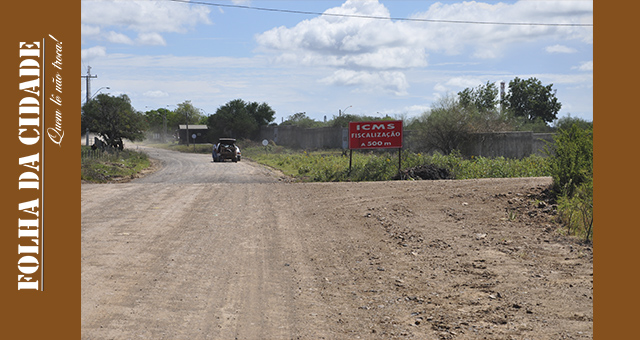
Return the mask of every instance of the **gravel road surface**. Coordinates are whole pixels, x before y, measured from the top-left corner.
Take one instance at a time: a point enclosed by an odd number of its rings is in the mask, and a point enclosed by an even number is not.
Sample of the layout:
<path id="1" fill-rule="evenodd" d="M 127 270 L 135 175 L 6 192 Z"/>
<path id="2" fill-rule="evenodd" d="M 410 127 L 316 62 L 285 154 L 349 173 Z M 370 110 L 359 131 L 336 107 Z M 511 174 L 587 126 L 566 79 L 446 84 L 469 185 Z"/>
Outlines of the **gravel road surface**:
<path id="1" fill-rule="evenodd" d="M 159 163 L 158 171 L 124 184 L 82 184 L 82 339 L 591 339 L 593 324 L 593 256 L 591 247 L 557 232 L 552 210 L 536 201 L 551 182 L 551 178 L 502 179 L 459 181 L 409 181 L 366 183 L 291 183 L 276 172 L 246 160 L 236 163 L 213 163 L 210 156 L 185 154 L 139 146 Z"/>

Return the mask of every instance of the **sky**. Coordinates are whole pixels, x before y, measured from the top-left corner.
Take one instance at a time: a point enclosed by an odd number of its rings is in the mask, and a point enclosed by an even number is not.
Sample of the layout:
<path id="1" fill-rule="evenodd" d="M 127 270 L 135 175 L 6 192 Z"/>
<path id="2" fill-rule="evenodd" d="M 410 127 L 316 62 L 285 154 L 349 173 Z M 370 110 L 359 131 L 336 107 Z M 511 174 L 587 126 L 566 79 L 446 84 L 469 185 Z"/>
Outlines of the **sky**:
<path id="1" fill-rule="evenodd" d="M 218 108 L 235 99 L 269 104 L 274 110 L 277 124 L 299 111 L 318 121 L 329 120 L 341 113 L 410 119 L 421 115 L 441 98 L 488 83 L 508 83 L 515 78 L 538 78 L 544 86 L 552 83 L 562 107 L 557 118 L 568 116 L 593 121 L 593 1 L 571 0 L 491 1 L 351 0 L 336 1 L 198 0 L 133 1 L 129 0 L 81 0 L 81 76 L 91 67 L 90 97 L 100 93 L 129 96 L 135 109 L 143 112 L 160 108 L 175 109 L 177 104 L 189 101 L 206 115 L 214 114 Z M 82 78 L 82 104 L 86 99 L 86 80 Z"/>

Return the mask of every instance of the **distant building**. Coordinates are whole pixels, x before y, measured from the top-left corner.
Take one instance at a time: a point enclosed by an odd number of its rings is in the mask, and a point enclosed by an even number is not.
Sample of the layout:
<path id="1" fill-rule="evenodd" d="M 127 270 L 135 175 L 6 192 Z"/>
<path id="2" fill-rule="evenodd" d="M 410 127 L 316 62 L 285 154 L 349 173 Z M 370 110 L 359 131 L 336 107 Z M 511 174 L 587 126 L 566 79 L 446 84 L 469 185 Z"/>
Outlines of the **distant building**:
<path id="1" fill-rule="evenodd" d="M 207 125 L 188 125 L 189 143 L 197 144 L 202 143 L 208 143 L 208 129 Z M 187 125 L 179 125 L 179 128 L 177 132 L 178 139 L 180 144 L 187 144 L 186 138 L 187 136 Z M 195 141 L 193 137 L 194 133 L 196 136 Z"/>

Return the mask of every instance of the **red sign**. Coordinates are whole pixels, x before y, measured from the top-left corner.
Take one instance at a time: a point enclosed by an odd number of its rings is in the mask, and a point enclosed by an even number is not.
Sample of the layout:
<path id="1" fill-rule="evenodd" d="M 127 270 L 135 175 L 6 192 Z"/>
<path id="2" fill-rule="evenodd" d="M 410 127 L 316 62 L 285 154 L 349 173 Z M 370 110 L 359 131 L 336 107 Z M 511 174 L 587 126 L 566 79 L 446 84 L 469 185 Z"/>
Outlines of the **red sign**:
<path id="1" fill-rule="evenodd" d="M 364 149 L 387 148 L 402 148 L 403 132 L 403 120 L 395 121 L 381 121 L 359 122 L 349 122 L 349 149 Z"/>

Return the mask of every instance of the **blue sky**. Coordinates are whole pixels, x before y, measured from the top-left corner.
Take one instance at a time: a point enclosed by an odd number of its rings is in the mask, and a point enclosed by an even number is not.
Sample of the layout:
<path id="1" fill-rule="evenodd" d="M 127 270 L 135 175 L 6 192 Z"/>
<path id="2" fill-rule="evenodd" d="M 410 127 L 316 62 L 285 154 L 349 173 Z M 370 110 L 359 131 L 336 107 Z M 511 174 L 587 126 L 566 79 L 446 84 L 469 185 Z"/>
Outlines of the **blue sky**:
<path id="1" fill-rule="evenodd" d="M 552 84 L 562 105 L 559 117 L 570 115 L 591 121 L 593 117 L 593 25 L 593 1 L 570 0 L 542 1 L 422 1 L 418 0 L 270 1 L 254 0 L 148 1 L 82 0 L 82 75 L 86 75 L 88 65 L 97 77 L 91 81 L 91 93 L 127 94 L 137 110 L 144 111 L 165 107 L 174 109 L 176 104 L 189 100 L 207 114 L 214 114 L 217 108 L 234 99 L 268 103 L 276 112 L 276 123 L 299 111 L 316 120 L 330 119 L 343 109 L 352 114 L 411 118 L 420 115 L 441 97 L 489 82 L 508 82 L 516 77 L 524 79 L 536 77 L 545 85 Z M 242 6 L 343 15 L 298 14 L 233 7 Z M 476 22 L 514 23 L 581 24 L 576 26 L 481 24 Z M 472 22 L 477 23 L 445 23 L 440 20 Z M 358 18 L 352 16 L 380 17 L 393 19 Z"/>

